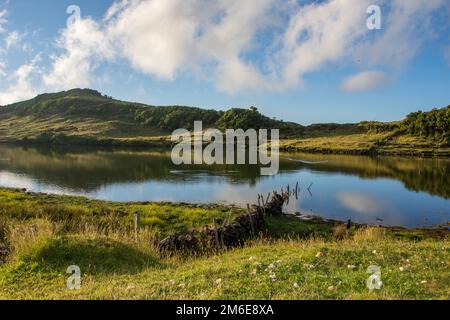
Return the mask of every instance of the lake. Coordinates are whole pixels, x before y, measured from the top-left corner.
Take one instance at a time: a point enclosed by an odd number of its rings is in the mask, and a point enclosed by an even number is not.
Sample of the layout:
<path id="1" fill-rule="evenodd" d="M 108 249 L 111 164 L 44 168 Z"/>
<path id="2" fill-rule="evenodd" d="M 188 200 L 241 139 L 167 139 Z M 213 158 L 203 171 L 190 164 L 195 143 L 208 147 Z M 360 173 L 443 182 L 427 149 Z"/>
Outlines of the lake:
<path id="1" fill-rule="evenodd" d="M 172 164 L 169 150 L 109 149 L 68 147 L 46 148 L 0 145 L 0 186 L 26 189 L 35 192 L 88 196 L 90 198 L 117 201 L 164 201 L 206 203 L 217 202 L 243 205 L 257 202 L 257 194 L 267 194 L 290 184 L 292 189 L 298 181 L 301 189 L 298 200 L 291 200 L 285 211 L 320 216 L 326 218 L 363 223 L 412 227 L 427 227 L 446 224 L 450 219 L 450 159 L 429 159 L 335 155 L 281 154 L 279 175 L 271 176 L 260 176 L 260 167 L 251 165 L 177 166 Z"/>

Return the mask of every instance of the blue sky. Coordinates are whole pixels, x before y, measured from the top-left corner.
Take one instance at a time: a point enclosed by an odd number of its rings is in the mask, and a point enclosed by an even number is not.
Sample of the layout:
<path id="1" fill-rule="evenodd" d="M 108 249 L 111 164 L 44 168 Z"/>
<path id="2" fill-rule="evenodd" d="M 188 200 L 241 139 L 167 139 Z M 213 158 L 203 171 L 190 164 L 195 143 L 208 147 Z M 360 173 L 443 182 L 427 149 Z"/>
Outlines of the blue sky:
<path id="1" fill-rule="evenodd" d="M 449 29 L 450 3 L 445 0 L 342 0 L 328 1 L 250 0 L 236 1 L 213 0 L 206 3 L 199 0 L 88 1 L 84 0 L 0 0 L 0 105 L 28 98 L 42 92 L 57 91 L 78 87 L 91 87 L 116 98 L 158 105 L 186 105 L 220 109 L 255 106 L 271 117 L 307 124 L 321 122 L 356 122 L 362 120 L 397 120 L 418 109 L 425 110 L 450 104 L 450 34 Z M 381 8 L 382 30 L 367 30 L 367 7 L 374 4 Z M 66 10 L 70 4 L 80 7 L 81 17 L 68 27 Z"/>

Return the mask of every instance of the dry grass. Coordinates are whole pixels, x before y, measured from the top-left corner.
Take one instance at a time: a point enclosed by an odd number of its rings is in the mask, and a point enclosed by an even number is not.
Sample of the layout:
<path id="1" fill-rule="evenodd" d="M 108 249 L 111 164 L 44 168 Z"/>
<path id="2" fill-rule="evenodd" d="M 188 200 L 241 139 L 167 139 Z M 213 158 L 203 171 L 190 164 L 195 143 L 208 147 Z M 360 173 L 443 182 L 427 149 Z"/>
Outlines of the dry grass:
<path id="1" fill-rule="evenodd" d="M 356 242 L 360 242 L 379 241 L 385 241 L 387 238 L 387 232 L 385 228 L 377 227 L 367 227 L 360 229 L 356 230 L 353 236 L 353 240 Z"/>
<path id="2" fill-rule="evenodd" d="M 53 223 L 47 220 L 41 219 L 36 219 L 21 223 L 10 224 L 7 229 L 7 242 L 13 253 L 10 258 L 17 259 L 23 259 L 25 260 L 39 250 L 42 244 L 52 239 L 57 233 L 58 227 Z"/>

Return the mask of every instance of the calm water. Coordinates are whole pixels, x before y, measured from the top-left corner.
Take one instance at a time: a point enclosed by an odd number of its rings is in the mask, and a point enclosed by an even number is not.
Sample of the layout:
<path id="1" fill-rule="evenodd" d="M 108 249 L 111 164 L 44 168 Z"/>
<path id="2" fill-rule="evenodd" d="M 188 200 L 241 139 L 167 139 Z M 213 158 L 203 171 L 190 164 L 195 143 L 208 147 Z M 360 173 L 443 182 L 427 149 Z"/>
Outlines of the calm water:
<path id="1" fill-rule="evenodd" d="M 270 191 L 279 190 L 289 184 L 293 187 L 298 180 L 301 188 L 299 201 L 291 201 L 286 210 L 341 220 L 350 219 L 355 222 L 413 227 L 443 225 L 450 219 L 450 160 L 416 159 L 383 157 L 290 154 L 282 155 L 279 174 L 271 177 L 261 176 L 257 166 L 178 166 L 172 165 L 168 151 L 114 150 L 69 148 L 44 149 L 32 147 L 0 146 L 0 186 L 22 188 L 37 192 L 83 195 L 92 198 L 119 201 L 161 201 L 247 203 L 256 202 L 258 192 L 267 195 Z M 313 182 L 309 192 L 307 188 Z"/>

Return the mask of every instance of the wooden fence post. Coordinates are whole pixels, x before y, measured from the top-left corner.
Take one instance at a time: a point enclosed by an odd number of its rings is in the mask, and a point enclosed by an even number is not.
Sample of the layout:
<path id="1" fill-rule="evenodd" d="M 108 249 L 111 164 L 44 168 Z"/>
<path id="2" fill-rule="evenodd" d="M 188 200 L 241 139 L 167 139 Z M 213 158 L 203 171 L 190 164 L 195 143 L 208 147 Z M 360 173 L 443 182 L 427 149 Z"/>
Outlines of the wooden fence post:
<path id="1" fill-rule="evenodd" d="M 255 228 L 253 222 L 252 216 L 251 213 L 248 214 L 250 221 L 252 234 L 254 235 L 255 233 Z"/>
<path id="2" fill-rule="evenodd" d="M 35 237 L 37 235 L 38 231 L 38 226 L 36 225 L 32 225 L 31 228 L 31 232 L 33 237 Z"/>
<path id="3" fill-rule="evenodd" d="M 141 224 L 140 217 L 140 213 L 138 212 L 137 211 L 134 215 L 135 234 L 135 241 L 136 243 L 140 242 L 140 222 Z"/>
<path id="4" fill-rule="evenodd" d="M 220 249 L 221 247 L 221 246 L 218 233 L 217 223 L 215 218 L 213 218 L 214 228 L 215 237 L 217 248 Z"/>

